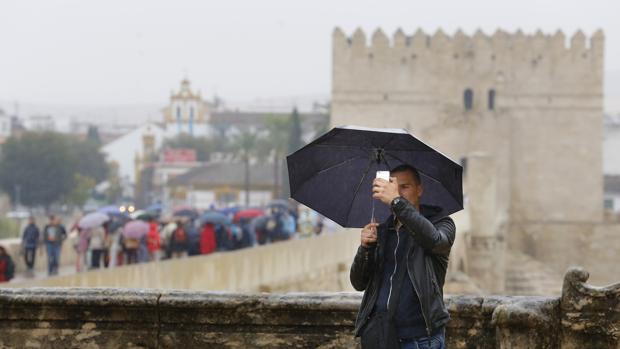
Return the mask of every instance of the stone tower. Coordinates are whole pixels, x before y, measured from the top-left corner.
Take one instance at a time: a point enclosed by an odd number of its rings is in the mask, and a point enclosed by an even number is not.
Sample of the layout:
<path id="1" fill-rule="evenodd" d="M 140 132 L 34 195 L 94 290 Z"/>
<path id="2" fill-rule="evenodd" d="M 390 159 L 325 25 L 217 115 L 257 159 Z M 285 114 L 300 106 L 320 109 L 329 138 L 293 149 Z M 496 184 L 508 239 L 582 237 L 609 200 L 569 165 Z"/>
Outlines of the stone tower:
<path id="1" fill-rule="evenodd" d="M 349 37 L 338 28 L 333 32 L 332 121 L 333 125 L 354 124 L 375 127 L 396 127 L 405 128 L 456 161 L 489 164 L 494 168 L 474 173 L 465 169 L 465 188 L 472 207 L 477 203 L 493 205 L 492 209 L 478 207 L 480 216 L 493 212 L 494 217 L 472 217 L 472 235 L 479 231 L 497 231 L 507 227 L 509 242 L 514 236 L 513 231 L 526 232 L 532 227 L 554 222 L 592 222 L 601 220 L 603 199 L 602 150 L 603 82 L 603 60 L 604 36 L 600 30 L 588 39 L 581 31 L 573 35 L 568 44 L 562 31 L 548 36 L 540 31 L 528 36 L 520 31 L 512 34 L 499 30 L 490 36 L 478 31 L 471 37 L 459 31 L 450 37 L 440 30 L 431 35 L 420 30 L 409 36 L 399 30 L 389 39 L 380 29 L 374 32 L 369 43 L 364 32 L 358 29 Z"/>

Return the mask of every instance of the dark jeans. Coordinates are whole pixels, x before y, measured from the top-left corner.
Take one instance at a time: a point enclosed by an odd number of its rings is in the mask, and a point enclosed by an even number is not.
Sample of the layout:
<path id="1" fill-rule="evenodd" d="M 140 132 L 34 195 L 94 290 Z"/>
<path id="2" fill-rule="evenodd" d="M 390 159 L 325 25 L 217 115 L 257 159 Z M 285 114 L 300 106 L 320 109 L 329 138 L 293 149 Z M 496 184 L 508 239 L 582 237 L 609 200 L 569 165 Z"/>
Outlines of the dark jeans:
<path id="1" fill-rule="evenodd" d="M 34 268 L 36 252 L 36 248 L 25 248 L 24 254 L 25 262 L 26 265 L 29 270 L 31 270 Z"/>
<path id="2" fill-rule="evenodd" d="M 48 275 L 54 275 L 58 274 L 59 259 L 60 257 L 61 245 L 52 243 L 46 243 L 48 259 Z"/>
<path id="3" fill-rule="evenodd" d="M 100 268 L 100 263 L 103 256 L 104 267 L 106 267 L 107 269 L 108 263 L 108 251 L 104 249 L 95 249 L 91 251 L 91 268 L 96 269 L 96 268 Z"/>
<path id="4" fill-rule="evenodd" d="M 125 263 L 128 264 L 136 264 L 138 261 L 138 254 L 137 249 L 126 249 L 126 259 Z"/>
<path id="5" fill-rule="evenodd" d="M 445 340 L 445 329 L 442 329 L 440 332 L 430 337 L 423 337 L 415 339 L 407 340 L 401 340 L 400 349 L 446 349 Z"/>

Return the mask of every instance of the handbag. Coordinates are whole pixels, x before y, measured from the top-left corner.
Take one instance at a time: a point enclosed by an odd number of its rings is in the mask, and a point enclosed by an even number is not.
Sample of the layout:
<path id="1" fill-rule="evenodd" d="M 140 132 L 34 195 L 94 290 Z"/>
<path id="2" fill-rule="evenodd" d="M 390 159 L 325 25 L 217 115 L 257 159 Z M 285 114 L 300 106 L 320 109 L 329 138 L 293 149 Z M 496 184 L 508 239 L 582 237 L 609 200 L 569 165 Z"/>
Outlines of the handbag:
<path id="1" fill-rule="evenodd" d="M 396 276 L 394 285 L 397 286 L 392 288 L 392 295 L 391 302 L 388 306 L 388 311 L 381 311 L 372 313 L 361 334 L 361 345 L 362 349 L 396 349 L 400 348 L 400 344 L 395 325 L 394 319 L 400 296 L 401 287 L 407 268 L 406 264 L 400 268 Z"/>

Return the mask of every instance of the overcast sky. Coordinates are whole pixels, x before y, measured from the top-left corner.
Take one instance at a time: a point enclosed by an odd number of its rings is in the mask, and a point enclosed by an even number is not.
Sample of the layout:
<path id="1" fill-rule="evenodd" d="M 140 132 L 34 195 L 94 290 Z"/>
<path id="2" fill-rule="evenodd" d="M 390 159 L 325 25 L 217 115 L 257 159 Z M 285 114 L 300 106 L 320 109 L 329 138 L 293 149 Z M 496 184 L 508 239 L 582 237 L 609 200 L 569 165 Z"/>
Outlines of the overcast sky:
<path id="1" fill-rule="evenodd" d="M 498 27 L 512 32 L 520 28 L 531 34 L 538 28 L 549 34 L 560 28 L 570 35 L 580 27 L 588 36 L 601 27 L 606 33 L 606 69 L 609 75 L 620 77 L 620 1 L 530 0 L 508 1 L 488 0 L 422 1 L 350 0 L 344 1 L 238 0 L 176 0 L 172 1 L 146 0 L 59 1 L 0 0 L 0 101 L 12 101 L 61 104 L 135 104 L 146 103 L 165 104 L 172 88 L 176 88 L 185 73 L 207 97 L 216 93 L 226 99 L 247 100 L 259 97 L 330 96 L 331 34 L 334 26 L 341 26 L 349 35 L 359 26 L 370 32 L 379 26 L 390 34 L 400 26 L 409 35 L 419 27 L 430 33 L 441 27 L 451 34 L 459 27 L 470 33 L 479 28 L 490 34 Z"/>

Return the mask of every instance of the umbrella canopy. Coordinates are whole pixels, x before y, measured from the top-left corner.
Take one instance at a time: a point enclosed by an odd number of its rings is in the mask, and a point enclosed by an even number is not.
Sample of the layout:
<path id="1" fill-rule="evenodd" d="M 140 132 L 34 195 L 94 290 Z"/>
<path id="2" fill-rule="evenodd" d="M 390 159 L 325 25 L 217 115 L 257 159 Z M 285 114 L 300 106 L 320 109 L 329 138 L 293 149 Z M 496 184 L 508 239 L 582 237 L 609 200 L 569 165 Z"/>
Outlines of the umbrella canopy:
<path id="1" fill-rule="evenodd" d="M 130 214 L 130 217 L 135 220 L 149 220 L 157 217 L 157 213 L 150 212 L 143 210 L 138 210 Z"/>
<path id="2" fill-rule="evenodd" d="M 362 227 L 370 222 L 371 213 L 373 205 L 372 192 L 372 183 L 378 171 L 390 170 L 404 163 L 418 169 L 424 191 L 419 204 L 436 209 L 438 217 L 448 215 L 463 209 L 462 178 L 462 167 L 402 129 L 374 129 L 350 126 L 335 128 L 299 150 L 287 157 L 291 196 L 299 202 L 315 210 L 344 227 Z M 375 216 L 380 223 L 389 216 L 389 208 L 382 204 L 376 204 Z"/>
<path id="3" fill-rule="evenodd" d="M 149 224 L 143 221 L 135 220 L 136 221 L 131 221 L 126 224 L 123 230 L 123 235 L 125 238 L 138 239 L 148 234 L 149 228 Z"/>
<path id="4" fill-rule="evenodd" d="M 265 213 L 263 210 L 259 209 L 245 209 L 247 210 L 242 210 L 237 212 L 234 216 L 233 221 L 236 222 L 240 221 L 242 219 L 251 219 L 257 217 L 263 216 Z"/>
<path id="5" fill-rule="evenodd" d="M 82 217 L 78 223 L 78 226 L 83 229 L 88 229 L 100 226 L 111 218 L 107 214 L 99 212 L 92 212 Z"/>
<path id="6" fill-rule="evenodd" d="M 230 218 L 227 216 L 219 212 L 215 211 L 206 211 L 200 218 L 200 220 L 201 224 L 205 224 L 209 223 L 216 224 L 227 225 L 231 223 Z"/>
<path id="7" fill-rule="evenodd" d="M 198 213 L 196 209 L 191 206 L 187 205 L 182 205 L 175 207 L 173 210 L 173 216 L 194 218 L 198 216 Z"/>
<path id="8" fill-rule="evenodd" d="M 234 214 L 243 209 L 239 206 L 230 206 L 232 207 L 227 207 L 216 210 L 226 215 Z"/>
<path id="9" fill-rule="evenodd" d="M 96 212 L 99 212 L 107 214 L 111 216 L 121 216 L 125 215 L 125 213 L 120 211 L 120 207 L 115 205 L 107 205 L 109 206 L 104 206 L 99 208 Z"/>

